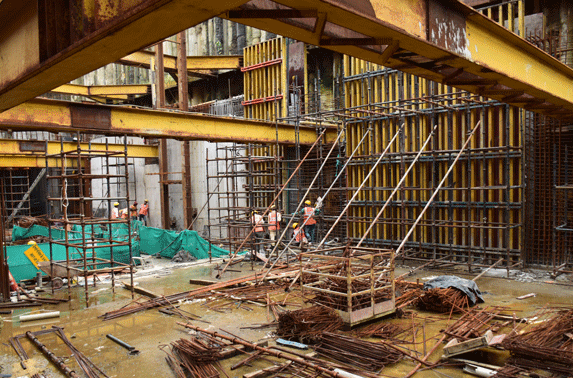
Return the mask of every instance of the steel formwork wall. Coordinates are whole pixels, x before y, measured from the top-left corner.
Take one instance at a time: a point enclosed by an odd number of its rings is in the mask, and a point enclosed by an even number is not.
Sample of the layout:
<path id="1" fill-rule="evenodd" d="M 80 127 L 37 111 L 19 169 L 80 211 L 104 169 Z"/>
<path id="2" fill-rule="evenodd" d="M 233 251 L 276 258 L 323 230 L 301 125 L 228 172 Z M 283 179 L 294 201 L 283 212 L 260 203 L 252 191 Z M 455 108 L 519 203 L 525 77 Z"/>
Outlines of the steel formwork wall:
<path id="1" fill-rule="evenodd" d="M 351 207 L 348 228 L 348 237 L 357 241 L 361 238 L 436 124 L 434 136 L 396 195 L 365 241 L 377 247 L 397 247 L 424 207 L 464 142 L 469 131 L 481 120 L 481 126 L 442 189 L 410 238 L 407 246 L 416 252 L 408 255 L 424 258 L 439 259 L 445 257 L 450 260 L 489 265 L 503 257 L 512 265 L 520 261 L 522 244 L 523 180 L 523 132 L 520 121 L 523 112 L 512 107 L 456 90 L 450 87 L 396 71 L 386 70 L 355 58 L 345 57 L 343 82 L 345 111 L 351 110 L 355 117 L 347 119 L 347 151 L 352 151 L 369 126 L 373 129 L 368 142 L 361 146 L 361 159 L 349 166 L 348 183 L 349 197 L 363 180 L 373 163 L 402 123 L 404 128 L 390 150 L 388 157 L 381 162 Z"/>

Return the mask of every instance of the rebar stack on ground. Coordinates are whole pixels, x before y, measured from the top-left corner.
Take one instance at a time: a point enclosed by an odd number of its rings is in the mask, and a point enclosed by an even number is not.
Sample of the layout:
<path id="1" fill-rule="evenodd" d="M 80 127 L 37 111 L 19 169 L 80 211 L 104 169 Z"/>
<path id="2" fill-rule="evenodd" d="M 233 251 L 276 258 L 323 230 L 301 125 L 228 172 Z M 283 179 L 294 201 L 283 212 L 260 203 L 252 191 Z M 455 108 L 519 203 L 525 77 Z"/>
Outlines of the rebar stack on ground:
<path id="1" fill-rule="evenodd" d="M 356 337 L 363 338 L 372 337 L 376 337 L 386 339 L 391 339 L 402 333 L 406 331 L 406 328 L 402 326 L 396 324 L 384 322 L 379 323 L 371 324 L 355 332 Z"/>
<path id="2" fill-rule="evenodd" d="M 351 365 L 367 371 L 375 373 L 387 365 L 399 362 L 405 356 L 401 352 L 384 344 L 366 341 L 349 336 L 327 332 L 320 334 L 319 344 L 315 347 L 315 351 L 320 355 L 342 363 Z"/>
<path id="3" fill-rule="evenodd" d="M 193 336 L 191 339 L 179 339 L 171 344 L 171 354 L 162 348 L 168 355 L 167 359 L 168 363 L 176 375 L 181 378 L 185 378 L 189 374 L 195 378 L 205 378 L 220 377 L 219 371 L 223 371 L 218 362 L 222 358 L 221 351 L 221 344 L 218 342 L 213 345 L 213 340 L 209 339 L 208 342 Z"/>
<path id="4" fill-rule="evenodd" d="M 495 325 L 490 323 L 503 309 L 503 307 L 488 307 L 483 309 L 478 308 L 474 308 L 468 311 L 463 315 L 454 323 L 447 328 L 444 332 L 448 337 L 455 338 L 459 341 L 463 341 L 482 336 Z"/>
<path id="5" fill-rule="evenodd" d="M 559 372 L 565 374 L 570 374 L 573 363 L 573 315 L 573 309 L 557 310 L 554 316 L 529 330 L 516 331 L 509 335 L 503 340 L 502 345 L 505 349 L 511 351 L 513 357 L 510 362 L 519 367 L 546 369 L 555 372 Z"/>
<path id="6" fill-rule="evenodd" d="M 431 311 L 441 313 L 458 313 L 466 311 L 469 307 L 468 297 L 462 292 L 454 288 L 434 288 L 422 292 L 422 294 L 414 301 L 414 305 L 421 310 Z"/>
<path id="7" fill-rule="evenodd" d="M 490 377 L 495 378 L 514 378 L 520 376 L 520 374 L 524 374 L 528 372 L 528 370 L 518 367 L 506 364 L 505 366 L 498 370 L 495 374 Z"/>
<path id="8" fill-rule="evenodd" d="M 278 320 L 277 335 L 288 340 L 295 340 L 301 342 L 315 342 L 317 338 L 324 332 L 333 332 L 341 328 L 343 323 L 339 315 L 333 310 L 324 307 L 314 306 L 309 308 L 293 311 L 288 311 L 280 314 Z"/>

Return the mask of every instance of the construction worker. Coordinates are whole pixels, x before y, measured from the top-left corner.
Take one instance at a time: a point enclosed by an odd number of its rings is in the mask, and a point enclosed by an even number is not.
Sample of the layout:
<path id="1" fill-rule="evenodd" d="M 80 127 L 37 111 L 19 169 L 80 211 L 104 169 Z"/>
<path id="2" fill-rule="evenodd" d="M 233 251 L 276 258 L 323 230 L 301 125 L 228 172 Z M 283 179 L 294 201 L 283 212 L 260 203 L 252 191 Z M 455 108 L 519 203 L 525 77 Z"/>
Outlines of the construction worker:
<path id="1" fill-rule="evenodd" d="M 294 230 L 293 235 L 294 240 L 295 238 L 295 242 L 294 244 L 298 246 L 301 246 L 302 244 L 307 242 L 307 240 L 304 234 L 300 229 L 299 224 L 295 222 L 292 226 Z"/>
<path id="2" fill-rule="evenodd" d="M 314 238 L 316 223 L 315 217 L 313 216 L 317 214 L 317 210 L 311 206 L 312 204 L 310 200 L 306 200 L 305 203 L 306 206 L 298 213 L 301 215 L 303 215 L 305 223 L 304 230 L 309 243 L 314 243 Z"/>
<path id="3" fill-rule="evenodd" d="M 111 214 L 111 219 L 115 219 L 119 218 L 119 203 L 117 202 L 115 202 Z"/>
<path id="4" fill-rule="evenodd" d="M 254 248 L 257 249 L 264 254 L 264 249 L 262 244 L 264 237 L 265 231 L 264 233 L 263 218 L 255 209 L 253 212 L 252 210 L 251 220 L 252 224 L 255 228 L 254 227 L 255 237 L 255 241 L 258 245 L 259 246 Z"/>
<path id="5" fill-rule="evenodd" d="M 130 208 L 130 217 L 132 221 L 133 221 L 137 220 L 138 212 L 137 205 L 138 205 L 137 201 L 134 201 L 133 205 Z"/>
<path id="6" fill-rule="evenodd" d="M 277 231 L 280 229 L 280 223 L 282 219 L 282 216 L 280 212 L 276 210 L 275 204 L 271 205 L 271 210 L 268 216 L 268 221 L 269 225 L 268 227 L 270 239 L 272 241 L 276 240 Z"/>
<path id="7" fill-rule="evenodd" d="M 145 223 L 144 224 L 146 227 L 147 225 L 147 219 L 149 210 L 148 199 L 145 199 L 144 204 L 140 207 L 139 214 L 139 220 Z"/>

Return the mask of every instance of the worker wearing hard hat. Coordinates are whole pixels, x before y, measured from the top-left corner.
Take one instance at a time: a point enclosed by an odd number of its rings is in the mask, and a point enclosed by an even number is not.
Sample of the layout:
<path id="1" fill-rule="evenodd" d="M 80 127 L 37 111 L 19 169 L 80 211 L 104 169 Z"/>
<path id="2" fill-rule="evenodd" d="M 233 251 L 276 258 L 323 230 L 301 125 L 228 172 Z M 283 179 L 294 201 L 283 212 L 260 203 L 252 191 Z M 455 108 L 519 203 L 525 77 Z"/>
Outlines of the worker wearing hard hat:
<path id="1" fill-rule="evenodd" d="M 314 217 L 319 211 L 313 207 L 311 200 L 305 200 L 305 207 L 298 214 L 303 215 L 304 221 L 304 231 L 309 242 L 309 243 L 313 243 L 314 239 L 316 224 L 316 220 Z"/>
<path id="2" fill-rule="evenodd" d="M 306 243 L 307 240 L 304 234 L 305 233 L 300 230 L 299 223 L 294 222 L 292 226 L 294 230 L 293 235 L 295 242 L 294 244 L 299 246 L 304 243 Z"/>
<path id="3" fill-rule="evenodd" d="M 111 219 L 115 219 L 119 218 L 119 203 L 117 202 L 115 202 L 111 212 Z"/>
<path id="4" fill-rule="evenodd" d="M 251 214 L 251 223 L 254 228 L 255 240 L 257 244 L 255 247 L 255 251 L 259 250 L 259 252 L 264 254 L 264 248 L 262 244 L 264 239 L 264 233 L 263 218 L 255 209 Z"/>
<path id="5" fill-rule="evenodd" d="M 146 227 L 147 225 L 147 219 L 149 211 L 148 199 L 145 199 L 144 204 L 140 207 L 139 214 L 139 220 L 145 223 L 144 224 Z"/>
<path id="6" fill-rule="evenodd" d="M 130 206 L 130 219 L 133 221 L 137 220 L 138 214 L 138 210 L 137 208 L 138 204 L 135 200 L 132 206 Z"/>
<path id="7" fill-rule="evenodd" d="M 272 241 L 276 240 L 277 231 L 280 229 L 280 223 L 282 219 L 282 216 L 280 212 L 276 210 L 276 206 L 274 204 L 270 206 L 271 210 L 268 216 L 268 222 L 269 226 L 268 227 L 270 239 Z"/>

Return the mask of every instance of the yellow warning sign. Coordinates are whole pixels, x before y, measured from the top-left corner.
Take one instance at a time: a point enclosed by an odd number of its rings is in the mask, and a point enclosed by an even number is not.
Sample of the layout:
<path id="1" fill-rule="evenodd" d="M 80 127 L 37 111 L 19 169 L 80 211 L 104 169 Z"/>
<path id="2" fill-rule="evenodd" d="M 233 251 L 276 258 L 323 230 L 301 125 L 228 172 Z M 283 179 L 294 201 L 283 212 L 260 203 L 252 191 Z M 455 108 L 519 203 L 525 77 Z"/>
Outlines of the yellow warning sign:
<path id="1" fill-rule="evenodd" d="M 34 265 L 37 269 L 38 267 L 38 262 L 45 261 L 49 261 L 45 254 L 43 252 L 38 246 L 39 245 L 34 244 L 27 250 L 24 253 L 28 258 Z"/>

